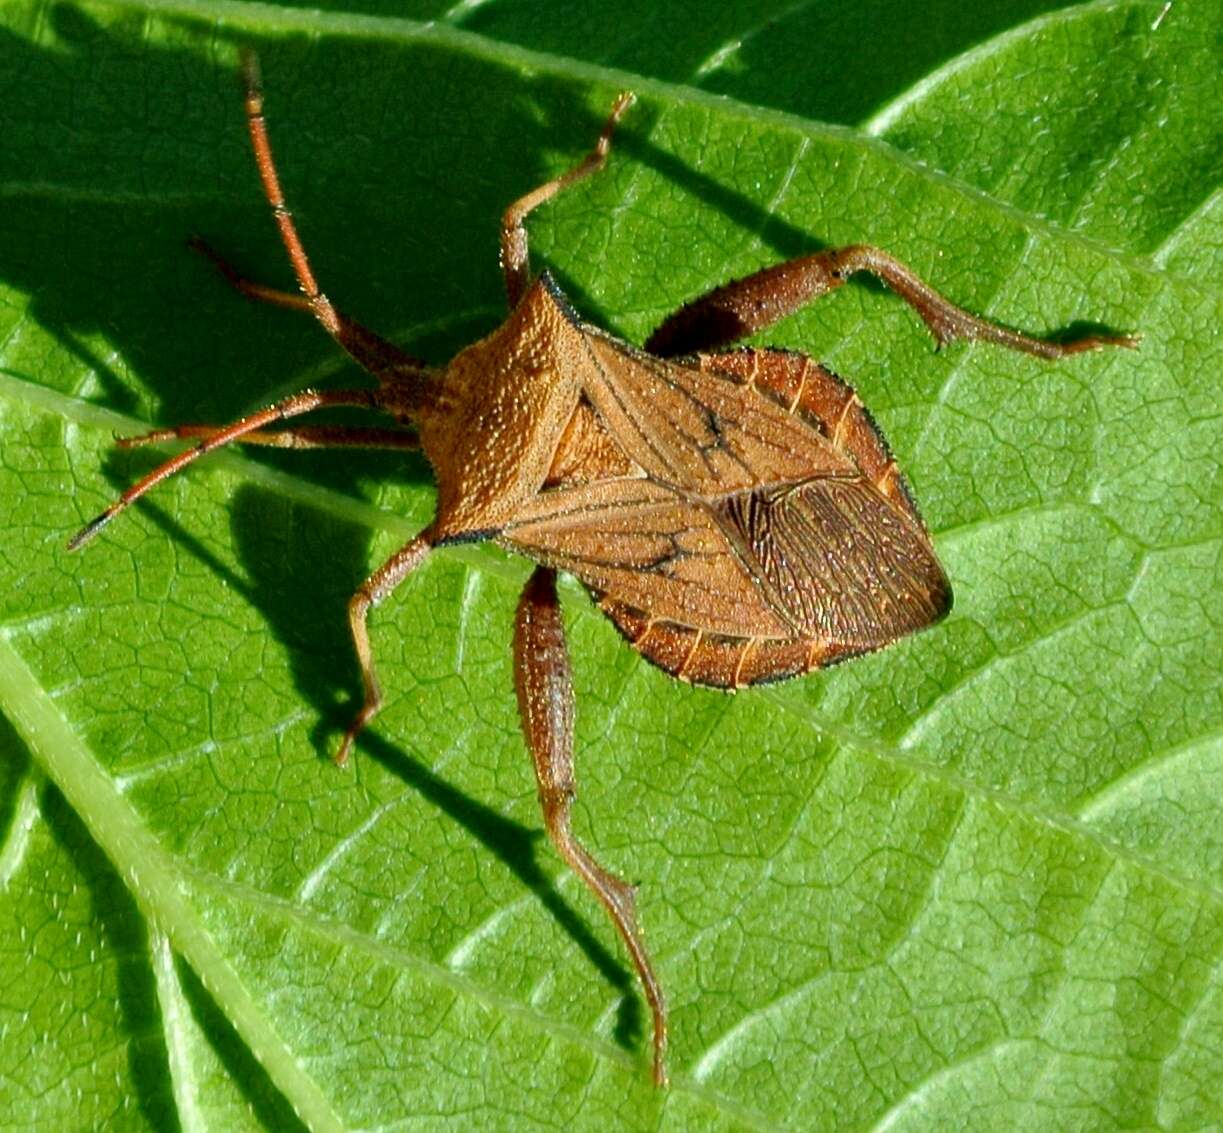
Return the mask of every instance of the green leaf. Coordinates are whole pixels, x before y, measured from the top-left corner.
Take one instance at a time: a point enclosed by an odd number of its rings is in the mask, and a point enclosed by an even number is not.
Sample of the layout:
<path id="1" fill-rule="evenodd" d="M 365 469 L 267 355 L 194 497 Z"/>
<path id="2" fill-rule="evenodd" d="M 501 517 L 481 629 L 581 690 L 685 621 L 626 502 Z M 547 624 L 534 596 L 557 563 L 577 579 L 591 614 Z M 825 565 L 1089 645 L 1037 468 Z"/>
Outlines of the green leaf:
<path id="1" fill-rule="evenodd" d="M 405 1127 L 748 1129 L 1208 1128 L 1223 1122 L 1223 705 L 1223 533 L 1219 487 L 1223 101 L 1216 3 L 913 5 L 673 4 L 333 4 L 330 11 L 216 0 L 72 7 L 17 0 L 1 10 L 0 555 L 0 1110 L 17 1127 L 240 1129 Z M 957 590 L 954 615 L 936 629 L 827 673 L 732 697 L 682 686 L 639 661 L 575 586 L 564 591 L 578 694 L 579 833 L 607 865 L 640 883 L 641 918 L 671 1004 L 673 1087 L 649 1085 L 647 1018 L 613 929 L 547 845 L 514 709 L 508 636 L 526 565 L 478 548 L 438 552 L 372 619 L 387 707 L 343 774 L 326 760 L 358 692 L 344 603 L 360 580 L 430 517 L 434 492 L 424 463 L 391 454 L 219 453 L 162 486 L 78 556 L 65 539 L 157 459 L 111 440 L 154 423 L 230 420 L 295 388 L 360 380 L 309 319 L 242 300 L 182 245 L 195 232 L 271 286 L 293 285 L 248 152 L 235 60 L 238 41 L 258 45 L 280 175 L 322 285 L 361 321 L 439 362 L 498 323 L 497 219 L 508 202 L 585 153 L 617 89 L 640 92 L 605 172 L 532 217 L 532 246 L 588 316 L 638 342 L 677 304 L 729 278 L 824 245 L 865 241 L 887 248 L 968 309 L 1039 332 L 1087 320 L 1143 334 L 1142 346 L 1049 365 L 984 346 L 935 350 L 911 311 L 881 288 L 852 286 L 781 323 L 763 339 L 823 358 L 858 387 L 906 469 Z"/>

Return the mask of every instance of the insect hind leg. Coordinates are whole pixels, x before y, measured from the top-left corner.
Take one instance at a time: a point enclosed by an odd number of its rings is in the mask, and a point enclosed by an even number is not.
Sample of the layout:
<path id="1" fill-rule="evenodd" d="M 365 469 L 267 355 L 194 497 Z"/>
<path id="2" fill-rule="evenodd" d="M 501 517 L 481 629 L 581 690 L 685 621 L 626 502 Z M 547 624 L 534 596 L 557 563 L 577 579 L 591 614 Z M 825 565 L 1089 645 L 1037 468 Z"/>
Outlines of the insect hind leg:
<path id="1" fill-rule="evenodd" d="M 526 584 L 516 613 L 514 639 L 515 685 L 524 735 L 533 759 L 546 830 L 558 852 L 604 906 L 630 954 L 653 1017 L 653 1074 L 657 1085 L 666 1085 L 667 1012 L 662 990 L 652 965 L 636 915 L 635 888 L 603 868 L 574 836 L 571 826 L 571 810 L 576 794 L 573 752 L 573 683 L 553 570 L 539 566 Z"/>
<path id="2" fill-rule="evenodd" d="M 659 326 L 644 345 L 647 351 L 663 356 L 675 356 L 724 346 L 768 327 L 812 301 L 843 285 L 850 276 L 863 272 L 876 276 L 917 312 L 941 346 L 958 339 L 990 342 L 1049 360 L 1107 346 L 1135 347 L 1138 339 L 1125 335 L 1086 334 L 1062 341 L 1033 337 L 974 315 L 949 301 L 900 261 L 880 249 L 865 245 L 853 245 L 824 251 L 775 265 L 716 289 L 682 307 Z"/>

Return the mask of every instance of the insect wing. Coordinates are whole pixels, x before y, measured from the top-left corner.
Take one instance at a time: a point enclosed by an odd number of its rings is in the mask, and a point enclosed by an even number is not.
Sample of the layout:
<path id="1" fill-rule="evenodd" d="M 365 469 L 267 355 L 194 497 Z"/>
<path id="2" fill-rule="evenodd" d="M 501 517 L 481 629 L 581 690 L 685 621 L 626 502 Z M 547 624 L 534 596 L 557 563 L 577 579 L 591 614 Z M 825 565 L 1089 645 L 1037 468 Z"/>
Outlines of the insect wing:
<path id="1" fill-rule="evenodd" d="M 541 493 L 501 535 L 499 541 L 511 549 L 577 576 L 588 586 L 654 618 L 722 634 L 790 636 L 795 630 L 773 607 L 726 536 L 716 515 L 704 500 L 688 498 L 665 485 L 635 477 L 554 489 Z"/>
<path id="2" fill-rule="evenodd" d="M 507 546 L 576 575 L 600 596 L 604 608 L 647 656 L 661 664 L 657 633 L 648 648 L 625 623 L 655 625 L 672 632 L 795 646 L 810 663 L 790 666 L 795 671 L 879 647 L 937 620 L 950 604 L 950 589 L 919 518 L 902 493 L 891 497 L 862 472 L 851 450 L 832 441 L 819 421 L 791 411 L 738 375 L 653 358 L 593 332 L 589 339 L 599 367 L 585 391 L 605 427 L 641 475 L 545 490 L 501 536 Z M 672 642 L 667 657 L 683 651 Z"/>
<path id="3" fill-rule="evenodd" d="M 876 649 L 937 621 L 949 609 L 950 587 L 925 533 L 887 500 L 867 478 L 860 476 L 851 478 L 817 478 L 785 490 L 727 497 L 714 508 L 725 532 L 743 558 L 753 564 L 759 585 L 804 635 L 861 652 Z"/>
<path id="4" fill-rule="evenodd" d="M 703 372 L 698 366 L 655 358 L 594 329 L 586 337 L 596 364 L 587 376 L 585 392 L 619 446 L 650 478 L 688 494 L 714 499 L 745 490 L 793 485 L 818 476 L 855 475 L 858 470 L 850 458 L 807 423 L 727 374 Z"/>

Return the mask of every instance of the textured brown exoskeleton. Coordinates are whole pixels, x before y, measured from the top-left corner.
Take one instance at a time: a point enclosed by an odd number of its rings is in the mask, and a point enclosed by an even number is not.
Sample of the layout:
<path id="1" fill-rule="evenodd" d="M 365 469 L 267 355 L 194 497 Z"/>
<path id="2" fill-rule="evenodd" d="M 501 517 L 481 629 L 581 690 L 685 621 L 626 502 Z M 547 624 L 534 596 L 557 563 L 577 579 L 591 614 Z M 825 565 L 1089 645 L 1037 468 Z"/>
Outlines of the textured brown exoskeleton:
<path id="1" fill-rule="evenodd" d="M 156 468 L 71 540 L 78 548 L 148 489 L 205 453 L 234 441 L 297 448 L 354 446 L 422 449 L 437 475 L 437 518 L 366 580 L 349 602 L 349 620 L 364 683 L 364 702 L 335 755 L 340 765 L 381 704 L 366 616 L 439 545 L 488 539 L 538 562 L 518 606 L 513 645 L 517 696 L 548 832 L 559 852 L 605 906 L 631 955 L 653 1015 L 654 1078 L 665 1083 L 666 1008 L 635 914 L 634 888 L 605 870 L 572 835 L 569 816 L 574 799 L 572 678 L 556 591 L 556 570 L 574 573 L 636 650 L 668 673 L 693 683 L 727 690 L 787 678 L 884 646 L 941 619 L 951 606 L 951 589 L 915 505 L 882 436 L 851 387 L 802 354 L 769 349 L 721 350 L 865 271 L 876 275 L 917 311 L 941 345 L 958 338 L 987 341 L 1051 359 L 1133 339 L 1092 335 L 1060 343 L 1035 339 L 975 317 L 945 300 L 889 254 L 863 245 L 825 251 L 760 271 L 693 301 L 664 322 L 641 350 L 581 320 L 547 272 L 531 281 L 524 219 L 540 204 L 603 167 L 614 128 L 633 96 L 619 96 L 593 151 L 579 165 L 516 201 L 501 220 L 501 257 L 510 313 L 503 326 L 435 370 L 338 312 L 317 285 L 280 189 L 268 141 L 254 59 L 245 60 L 247 116 L 259 173 L 303 295 L 249 283 L 204 245 L 196 244 L 242 293 L 311 315 L 378 382 L 377 388 L 300 393 L 223 428 L 187 424 L 127 440 L 126 444 L 198 437 L 198 444 Z M 264 429 L 286 419 L 335 404 L 380 410 L 411 430 L 330 426 Z"/>

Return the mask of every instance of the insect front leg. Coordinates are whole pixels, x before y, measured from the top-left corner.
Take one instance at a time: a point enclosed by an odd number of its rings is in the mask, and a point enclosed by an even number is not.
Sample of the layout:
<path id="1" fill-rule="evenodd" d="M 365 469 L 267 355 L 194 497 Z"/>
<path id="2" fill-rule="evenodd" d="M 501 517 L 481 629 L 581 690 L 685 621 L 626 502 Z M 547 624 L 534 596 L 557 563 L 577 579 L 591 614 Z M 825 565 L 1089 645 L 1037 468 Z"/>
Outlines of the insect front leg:
<path id="1" fill-rule="evenodd" d="M 347 730 L 335 757 L 336 765 L 346 765 L 354 741 L 380 709 L 382 702 L 381 688 L 376 675 L 368 632 L 367 619 L 369 610 L 382 602 L 425 558 L 432 546 L 431 530 L 427 529 L 392 556 L 360 586 L 349 602 L 348 610 L 351 632 L 362 675 L 364 698 L 362 707 Z"/>
<path id="2" fill-rule="evenodd" d="M 547 182 L 515 201 L 503 215 L 500 238 L 500 254 L 509 307 L 514 308 L 525 291 L 530 279 L 528 239 L 524 223 L 529 213 L 564 189 L 601 170 L 610 151 L 611 139 L 619 119 L 636 99 L 632 92 L 623 92 L 617 97 L 594 148 L 586 158 L 563 174 Z"/>
<path id="3" fill-rule="evenodd" d="M 941 346 L 958 339 L 985 341 L 1050 360 L 1111 345 L 1135 347 L 1138 340 L 1134 336 L 1089 334 L 1061 342 L 1032 337 L 971 314 L 943 297 L 904 264 L 880 249 L 860 244 L 820 252 L 776 265 L 727 284 L 687 304 L 664 321 L 644 344 L 647 351 L 663 356 L 675 356 L 725 345 L 768 327 L 813 300 L 841 286 L 851 276 L 863 271 L 876 276 L 918 313 Z"/>
<path id="4" fill-rule="evenodd" d="M 666 1085 L 667 1014 L 662 990 L 653 970 L 636 915 L 634 887 L 604 869 L 573 836 L 569 817 L 576 792 L 573 755 L 573 725 L 574 705 L 572 677 L 553 570 L 539 566 L 525 587 L 517 610 L 514 639 L 515 684 L 525 738 L 533 758 L 546 829 L 557 850 L 606 908 L 630 953 L 651 1010 L 653 1021 L 653 1073 L 656 1084 Z"/>

